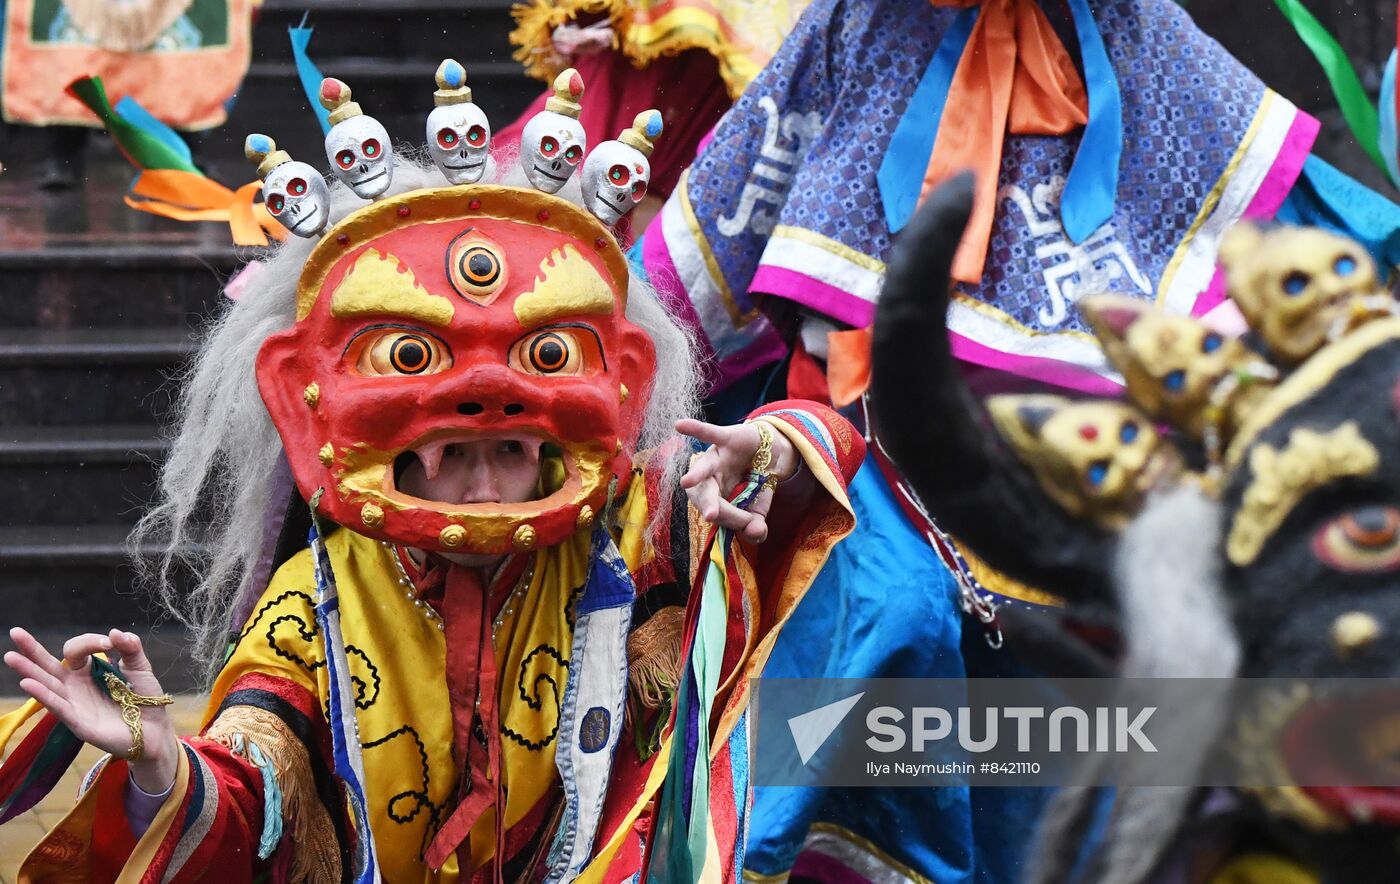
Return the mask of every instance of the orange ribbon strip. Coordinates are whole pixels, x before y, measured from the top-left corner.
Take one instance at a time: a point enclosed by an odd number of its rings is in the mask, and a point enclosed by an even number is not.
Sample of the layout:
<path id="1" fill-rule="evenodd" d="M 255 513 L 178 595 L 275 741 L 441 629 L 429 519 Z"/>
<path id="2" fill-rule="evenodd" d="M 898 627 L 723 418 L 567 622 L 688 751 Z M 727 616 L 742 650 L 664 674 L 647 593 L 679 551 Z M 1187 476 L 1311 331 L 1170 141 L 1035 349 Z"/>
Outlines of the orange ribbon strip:
<path id="1" fill-rule="evenodd" d="M 261 182 L 252 182 L 232 191 L 212 179 L 180 170 L 144 170 L 124 200 L 130 208 L 181 221 L 226 221 L 230 226 L 234 243 L 241 246 L 265 246 L 269 244 L 269 236 L 280 241 L 286 238 L 287 232 L 254 197 L 261 189 Z"/>
<path id="2" fill-rule="evenodd" d="M 966 283 L 980 283 L 994 218 L 1003 145 L 1005 134 L 1064 135 L 1088 123 L 1086 89 L 1067 50 L 1035 0 L 930 0 L 934 6 L 965 8 L 981 5 L 981 10 L 953 78 L 938 127 L 938 133 L 920 193 L 920 203 L 940 183 L 962 170 L 971 169 L 976 173 L 977 189 L 972 216 L 953 265 L 952 277 Z"/>
<path id="3" fill-rule="evenodd" d="M 869 387 L 871 368 L 871 349 L 872 331 L 870 327 L 828 333 L 827 379 L 831 401 L 837 407 L 844 407 L 860 399 Z"/>

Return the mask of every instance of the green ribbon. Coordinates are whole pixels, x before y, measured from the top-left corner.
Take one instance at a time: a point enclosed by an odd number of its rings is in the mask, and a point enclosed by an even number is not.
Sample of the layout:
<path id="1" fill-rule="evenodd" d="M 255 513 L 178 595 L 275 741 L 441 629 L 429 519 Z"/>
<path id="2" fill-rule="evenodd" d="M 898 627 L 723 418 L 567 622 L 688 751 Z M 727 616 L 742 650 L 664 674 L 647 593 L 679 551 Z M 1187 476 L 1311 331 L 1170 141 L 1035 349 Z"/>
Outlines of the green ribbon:
<path id="1" fill-rule="evenodd" d="M 1275 0 L 1276 4 L 1322 67 L 1345 118 L 1355 138 L 1377 166 L 1385 174 L 1387 166 L 1379 150 L 1379 119 L 1377 110 L 1364 89 L 1354 68 L 1339 43 L 1303 5 L 1301 0 Z"/>
<path id="2" fill-rule="evenodd" d="M 137 123 L 120 115 L 112 108 L 100 77 L 84 77 L 74 80 L 67 88 L 67 92 L 88 107 L 103 123 L 129 161 L 141 169 L 158 170 L 177 170 L 199 175 L 203 175 L 188 159 L 157 135 L 143 128 Z"/>

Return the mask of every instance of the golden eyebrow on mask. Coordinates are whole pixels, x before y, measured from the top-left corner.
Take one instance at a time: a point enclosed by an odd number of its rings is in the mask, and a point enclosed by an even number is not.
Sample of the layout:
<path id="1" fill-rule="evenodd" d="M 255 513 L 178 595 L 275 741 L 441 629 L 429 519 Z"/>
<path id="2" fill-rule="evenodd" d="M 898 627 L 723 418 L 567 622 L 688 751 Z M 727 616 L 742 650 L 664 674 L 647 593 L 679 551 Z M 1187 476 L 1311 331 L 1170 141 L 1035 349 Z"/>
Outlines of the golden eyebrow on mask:
<path id="1" fill-rule="evenodd" d="M 454 310 L 452 302 L 448 298 L 431 294 L 417 283 L 412 273 L 393 254 L 382 254 L 373 249 L 366 249 L 332 294 L 331 315 L 338 319 L 369 315 L 394 315 L 437 326 L 446 326 L 451 323 Z"/>
<path id="2" fill-rule="evenodd" d="M 1305 427 L 1295 428 L 1281 450 L 1262 444 L 1250 451 L 1250 466 L 1253 477 L 1243 496 L 1242 504 L 1235 516 L 1227 541 L 1227 553 L 1231 562 L 1240 567 L 1253 563 L 1269 539 L 1281 526 L 1297 504 L 1309 493 L 1341 479 L 1367 476 L 1375 472 L 1380 463 L 1379 451 L 1361 434 L 1356 421 L 1348 421 L 1327 432 L 1321 432 Z"/>
<path id="3" fill-rule="evenodd" d="M 522 327 L 534 327 L 559 317 L 582 314 L 612 314 L 616 308 L 615 295 L 598 271 L 574 246 L 566 244 L 550 253 L 540 264 L 534 287 L 518 296 L 514 305 L 515 314 Z"/>

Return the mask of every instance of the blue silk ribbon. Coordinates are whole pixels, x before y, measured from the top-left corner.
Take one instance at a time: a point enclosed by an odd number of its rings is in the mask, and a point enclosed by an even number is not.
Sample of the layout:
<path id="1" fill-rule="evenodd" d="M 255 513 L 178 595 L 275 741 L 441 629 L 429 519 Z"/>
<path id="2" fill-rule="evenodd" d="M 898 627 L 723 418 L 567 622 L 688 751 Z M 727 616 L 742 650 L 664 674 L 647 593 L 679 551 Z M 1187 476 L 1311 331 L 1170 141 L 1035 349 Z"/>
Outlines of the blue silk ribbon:
<path id="1" fill-rule="evenodd" d="M 1379 105 L 1379 128 L 1380 152 L 1385 161 L 1387 174 L 1392 184 L 1400 189 L 1400 159 L 1397 155 L 1397 117 L 1396 98 L 1397 50 L 1392 50 L 1384 70 Z"/>
<path id="2" fill-rule="evenodd" d="M 1123 147 L 1122 98 L 1116 74 L 1087 0 L 1068 0 L 1080 45 L 1088 102 L 1088 122 L 1066 183 L 1061 205 L 1062 220 L 1067 236 L 1076 244 L 1083 242 L 1112 217 L 1115 206 Z"/>
<path id="3" fill-rule="evenodd" d="M 958 14 L 946 32 L 896 127 L 877 173 L 877 180 L 882 198 L 888 227 L 891 234 L 898 232 L 911 220 L 917 207 L 924 174 L 933 151 L 944 106 L 957 66 L 964 52 L 979 13 L 978 8 L 969 8 Z"/>
<path id="4" fill-rule="evenodd" d="M 331 127 L 328 117 L 329 113 L 321 104 L 319 98 L 320 86 L 323 76 L 316 64 L 309 58 L 307 48 L 314 29 L 306 24 L 306 16 L 298 26 L 288 28 L 289 37 L 299 80 L 312 109 L 320 124 L 324 135 L 329 133 Z"/>

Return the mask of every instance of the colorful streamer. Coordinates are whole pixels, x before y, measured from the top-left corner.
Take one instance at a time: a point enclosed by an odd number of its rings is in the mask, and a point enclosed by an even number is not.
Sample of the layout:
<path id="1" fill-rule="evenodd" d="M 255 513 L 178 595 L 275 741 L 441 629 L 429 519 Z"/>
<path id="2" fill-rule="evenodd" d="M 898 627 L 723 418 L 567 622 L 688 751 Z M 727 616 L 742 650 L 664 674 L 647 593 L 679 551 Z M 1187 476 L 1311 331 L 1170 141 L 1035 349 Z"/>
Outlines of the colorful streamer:
<path id="1" fill-rule="evenodd" d="M 172 146 L 163 135 L 143 128 L 140 120 L 153 118 L 148 113 L 133 119 L 119 115 L 109 102 L 102 80 L 97 77 L 84 77 L 72 81 L 67 88 L 68 94 L 82 102 L 101 120 L 122 153 L 131 164 L 141 169 L 172 170 L 199 175 L 199 171 L 188 158 Z"/>
<path id="2" fill-rule="evenodd" d="M 897 124 L 877 175 L 889 230 L 893 234 L 902 229 L 912 219 L 918 204 L 923 170 L 933 150 L 943 110 L 958 62 L 962 57 L 977 16 L 976 9 L 968 9 L 959 14 L 948 29 L 911 98 L 904 114 Z"/>
<path id="3" fill-rule="evenodd" d="M 877 174 L 887 223 L 892 234 L 906 225 L 924 196 L 947 176 L 971 167 L 978 175 L 978 198 L 967 238 L 955 264 L 954 278 L 973 283 L 981 278 L 993 220 L 1003 142 L 1008 134 L 1062 135 L 1085 128 L 1061 198 L 1061 217 L 1066 235 L 1075 243 L 1083 242 L 1113 217 L 1123 150 L 1122 99 L 1117 76 L 1087 0 L 1068 0 L 1084 70 L 1082 83 L 1071 56 L 1034 0 L 931 0 L 935 6 L 967 7 L 952 21 L 899 121 Z"/>
<path id="4" fill-rule="evenodd" d="M 284 239 L 287 233 L 255 198 L 262 186 L 258 180 L 232 190 L 205 176 L 191 161 L 189 150 L 180 137 L 128 96 L 112 107 L 100 77 L 82 77 L 71 82 L 66 91 L 89 108 L 102 122 L 127 160 L 141 171 L 124 199 L 130 208 L 182 221 L 223 221 L 229 223 L 234 243 L 243 246 L 267 246 L 271 239 Z"/>
<path id="5" fill-rule="evenodd" d="M 700 605 L 687 624 L 691 650 L 675 701 L 674 727 L 666 778 L 659 803 L 655 852 L 649 861 L 652 869 L 665 869 L 658 879 L 679 882 L 698 882 L 705 865 L 710 831 L 711 749 L 710 722 L 721 677 L 732 591 L 739 586 L 739 575 L 729 567 L 733 533 L 726 528 L 717 528 L 712 536 L 703 570 L 695 577 L 701 588 Z M 730 503 L 746 509 L 763 489 L 763 478 L 752 474 Z"/>
<path id="6" fill-rule="evenodd" d="M 35 806 L 49 794 L 79 754 L 84 743 L 70 729 L 51 714 L 46 713 L 0 766 L 0 824 L 7 822 Z M 91 676 L 102 692 L 109 695 L 105 680 L 108 673 L 122 678 L 120 671 L 102 657 L 92 657 Z M 41 710 L 42 706 L 27 704 L 14 714 L 13 723 L 19 723 Z"/>
<path id="7" fill-rule="evenodd" d="M 1111 219 L 1115 208 L 1123 147 L 1122 98 L 1116 74 L 1087 0 L 1068 0 L 1080 45 L 1088 102 L 1089 120 L 1067 179 L 1061 203 L 1061 215 L 1066 234 L 1075 245 L 1084 242 L 1100 227 Z"/>
<path id="8" fill-rule="evenodd" d="M 1307 9 L 1299 0 L 1275 0 L 1276 4 L 1322 67 L 1337 99 L 1340 108 L 1355 138 L 1379 169 L 1388 173 L 1387 164 L 1381 153 L 1379 116 L 1351 63 L 1339 43 Z"/>
<path id="9" fill-rule="evenodd" d="M 189 146 L 179 134 L 146 110 L 138 101 L 130 96 L 125 96 L 115 104 L 115 114 L 124 121 L 134 125 L 162 142 L 193 168 L 192 154 Z"/>

